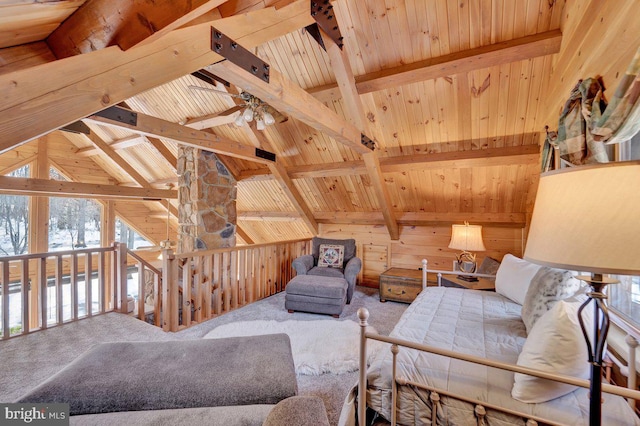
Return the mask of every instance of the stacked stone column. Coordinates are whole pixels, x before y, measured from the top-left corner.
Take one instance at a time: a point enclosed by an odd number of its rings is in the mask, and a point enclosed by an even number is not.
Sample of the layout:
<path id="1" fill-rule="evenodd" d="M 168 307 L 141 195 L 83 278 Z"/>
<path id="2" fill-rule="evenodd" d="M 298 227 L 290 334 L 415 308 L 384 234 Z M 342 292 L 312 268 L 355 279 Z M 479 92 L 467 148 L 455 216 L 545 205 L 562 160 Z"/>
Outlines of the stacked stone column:
<path id="1" fill-rule="evenodd" d="M 213 153 L 189 147 L 180 146 L 178 154 L 177 172 L 178 176 L 179 224 L 177 249 L 179 253 L 220 248 L 234 247 L 236 243 L 235 228 L 237 220 L 236 207 L 236 198 L 237 194 L 236 181 L 226 168 Z"/>

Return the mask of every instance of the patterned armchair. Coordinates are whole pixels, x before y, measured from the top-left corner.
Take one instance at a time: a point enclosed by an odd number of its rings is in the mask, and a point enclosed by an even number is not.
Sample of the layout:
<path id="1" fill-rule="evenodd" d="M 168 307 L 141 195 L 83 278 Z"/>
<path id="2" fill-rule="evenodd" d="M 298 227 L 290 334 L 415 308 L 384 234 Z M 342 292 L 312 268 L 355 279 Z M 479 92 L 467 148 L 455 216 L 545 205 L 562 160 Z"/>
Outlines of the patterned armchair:
<path id="1" fill-rule="evenodd" d="M 292 265 L 298 275 L 310 275 L 330 277 L 343 278 L 347 281 L 348 285 L 347 294 L 347 303 L 350 303 L 356 283 L 357 276 L 362 267 L 362 262 L 360 258 L 356 257 L 356 247 L 354 239 L 330 239 L 314 237 L 312 241 L 312 254 L 300 256 L 293 261 Z M 342 251 L 342 260 L 338 259 Z"/>

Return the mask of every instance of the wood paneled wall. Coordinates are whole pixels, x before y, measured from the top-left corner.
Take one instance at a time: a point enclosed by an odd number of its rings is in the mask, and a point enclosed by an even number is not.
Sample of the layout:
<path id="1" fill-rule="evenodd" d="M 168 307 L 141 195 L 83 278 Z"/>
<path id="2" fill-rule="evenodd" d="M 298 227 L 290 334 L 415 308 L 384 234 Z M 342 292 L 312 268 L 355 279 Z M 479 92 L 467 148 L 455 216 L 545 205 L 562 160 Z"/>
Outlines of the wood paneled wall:
<path id="1" fill-rule="evenodd" d="M 379 225 L 334 225 L 320 224 L 320 236 L 328 238 L 352 238 L 356 240 L 358 256 L 363 259 L 363 268 L 359 283 L 377 288 L 379 274 L 389 268 L 394 267 L 413 269 L 420 268 L 422 259 L 428 259 L 430 269 L 440 269 L 451 270 L 453 261 L 458 250 L 448 249 L 451 235 L 451 226 L 400 226 L 400 238 L 397 242 L 390 240 L 386 227 Z M 487 251 L 476 254 L 480 263 L 485 256 L 490 256 L 500 261 L 507 252 L 522 258 L 524 248 L 523 229 L 483 226 L 483 240 Z"/>

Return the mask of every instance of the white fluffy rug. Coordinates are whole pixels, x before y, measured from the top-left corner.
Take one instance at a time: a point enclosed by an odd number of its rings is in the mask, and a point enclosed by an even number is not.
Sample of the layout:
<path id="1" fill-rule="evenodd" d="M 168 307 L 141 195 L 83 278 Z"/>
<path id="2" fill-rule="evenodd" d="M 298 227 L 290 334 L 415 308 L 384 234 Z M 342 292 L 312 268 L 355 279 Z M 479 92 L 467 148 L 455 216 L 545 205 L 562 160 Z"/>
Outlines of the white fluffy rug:
<path id="1" fill-rule="evenodd" d="M 291 320 L 282 322 L 271 320 L 267 321 L 258 320 L 231 323 L 219 326 L 208 333 L 204 338 L 216 338 L 284 333 L 290 337 L 296 373 L 302 375 L 320 375 L 325 373 L 340 374 L 357 370 L 359 359 L 359 345 L 360 327 L 356 322 L 349 320 L 342 321 L 330 320 L 297 321 Z M 367 344 L 368 359 L 371 360 L 376 351 L 386 344 L 380 342 L 369 340 Z M 371 326 L 368 331 L 375 331 Z"/>

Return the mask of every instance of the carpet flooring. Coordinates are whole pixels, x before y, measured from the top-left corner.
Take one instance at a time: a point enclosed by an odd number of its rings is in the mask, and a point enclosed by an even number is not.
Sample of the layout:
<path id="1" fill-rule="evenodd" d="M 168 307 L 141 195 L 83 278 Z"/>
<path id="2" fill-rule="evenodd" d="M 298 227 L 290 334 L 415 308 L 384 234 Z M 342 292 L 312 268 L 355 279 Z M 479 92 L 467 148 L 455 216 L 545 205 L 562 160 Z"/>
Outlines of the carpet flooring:
<path id="1" fill-rule="evenodd" d="M 0 342 L 0 402 L 11 402 L 55 373 L 96 343 L 122 341 L 150 341 L 198 339 L 220 325 L 238 321 L 265 320 L 285 321 L 290 320 L 308 321 L 331 318 L 323 315 L 297 312 L 290 315 L 284 308 L 284 293 L 280 293 L 187 329 L 176 333 L 166 333 L 157 328 L 116 313 L 111 313 L 53 328 L 21 337 Z M 331 425 L 337 425 L 343 402 L 348 391 L 357 381 L 357 372 L 341 374 L 325 374 L 317 376 L 298 376 L 299 394 L 320 396 L 325 403 Z M 346 305 L 341 316 L 335 321 L 357 321 L 357 310 L 361 307 L 366 307 L 370 313 L 369 323 L 382 334 L 389 334 L 408 305 L 394 302 L 380 303 L 377 290 L 357 286 L 351 305 Z"/>

